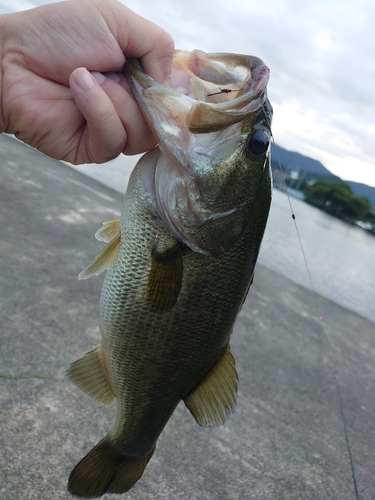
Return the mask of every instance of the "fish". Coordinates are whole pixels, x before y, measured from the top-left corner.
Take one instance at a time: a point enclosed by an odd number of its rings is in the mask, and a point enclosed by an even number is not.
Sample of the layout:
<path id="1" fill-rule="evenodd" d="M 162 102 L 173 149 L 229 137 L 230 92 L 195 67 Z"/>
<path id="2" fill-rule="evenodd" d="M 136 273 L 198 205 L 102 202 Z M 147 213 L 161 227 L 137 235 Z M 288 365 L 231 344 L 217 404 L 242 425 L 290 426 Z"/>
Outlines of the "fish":
<path id="1" fill-rule="evenodd" d="M 255 56 L 179 50 L 175 52 L 170 85 L 159 84 L 146 74 L 138 60 L 127 60 L 124 70 L 137 103 L 158 140 L 158 146 L 143 155 L 132 172 L 125 195 L 121 218 L 105 222 L 94 236 L 107 244 L 100 254 L 79 274 L 82 280 L 107 271 L 100 298 L 100 318 L 101 342 L 68 369 L 68 377 L 77 387 L 99 404 L 116 404 L 113 424 L 107 435 L 75 466 L 69 477 L 68 490 L 74 496 L 96 499 L 105 493 L 125 493 L 139 480 L 155 450 L 157 440 L 178 404 L 183 401 L 199 425 L 207 427 L 221 426 L 235 410 L 238 382 L 238 377 L 230 347 L 230 340 L 235 321 L 253 281 L 254 270 L 269 212 L 272 194 L 269 151 L 271 132 L 272 108 L 267 96 L 269 68 Z"/>

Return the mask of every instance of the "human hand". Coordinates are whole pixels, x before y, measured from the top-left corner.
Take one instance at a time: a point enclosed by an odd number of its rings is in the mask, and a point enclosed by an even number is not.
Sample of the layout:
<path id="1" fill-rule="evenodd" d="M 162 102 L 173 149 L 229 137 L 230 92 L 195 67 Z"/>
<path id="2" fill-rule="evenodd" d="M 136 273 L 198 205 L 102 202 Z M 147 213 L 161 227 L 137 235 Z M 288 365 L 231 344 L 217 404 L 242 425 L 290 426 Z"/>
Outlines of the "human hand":
<path id="1" fill-rule="evenodd" d="M 145 121 L 122 72 L 125 61 L 129 58 L 138 58 L 149 75 L 162 82 L 169 76 L 173 55 L 174 41 L 164 30 L 136 14 L 116 0 L 79 0 L 48 5 L 23 12 L 0 16 L 0 83 L 1 105 L 0 132 L 14 134 L 23 141 L 55 159 L 62 159 L 75 164 L 94 162 L 101 163 L 112 159 L 121 153 L 136 154 L 148 150 L 156 144 L 156 140 Z"/>

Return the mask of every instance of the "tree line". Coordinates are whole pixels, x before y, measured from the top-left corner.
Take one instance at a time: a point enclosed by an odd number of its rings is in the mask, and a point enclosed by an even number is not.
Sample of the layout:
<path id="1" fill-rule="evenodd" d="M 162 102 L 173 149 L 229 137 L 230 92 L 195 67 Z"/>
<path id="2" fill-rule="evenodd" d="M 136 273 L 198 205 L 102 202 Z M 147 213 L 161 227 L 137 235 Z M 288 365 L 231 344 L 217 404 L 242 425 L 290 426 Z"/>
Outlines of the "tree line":
<path id="1" fill-rule="evenodd" d="M 370 201 L 365 197 L 355 195 L 349 185 L 342 183 L 336 183 L 332 184 L 322 181 L 318 181 L 313 184 L 302 182 L 301 189 L 305 196 L 305 201 L 336 217 L 340 218 L 349 222 L 353 222 L 359 220 L 375 223 L 375 214 L 372 209 Z"/>

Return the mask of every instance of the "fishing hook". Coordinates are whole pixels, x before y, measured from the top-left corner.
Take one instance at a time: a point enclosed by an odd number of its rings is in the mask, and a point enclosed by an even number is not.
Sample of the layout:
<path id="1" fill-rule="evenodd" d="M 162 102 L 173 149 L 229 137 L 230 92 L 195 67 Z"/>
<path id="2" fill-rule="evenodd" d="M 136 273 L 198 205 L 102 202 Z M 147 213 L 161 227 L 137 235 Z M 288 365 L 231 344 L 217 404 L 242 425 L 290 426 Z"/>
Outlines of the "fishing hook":
<path id="1" fill-rule="evenodd" d="M 223 89 L 219 87 L 220 91 L 215 93 L 207 94 L 207 97 L 221 94 L 225 93 L 226 94 L 233 92 L 238 92 L 242 89 L 233 89 L 223 88 Z"/>

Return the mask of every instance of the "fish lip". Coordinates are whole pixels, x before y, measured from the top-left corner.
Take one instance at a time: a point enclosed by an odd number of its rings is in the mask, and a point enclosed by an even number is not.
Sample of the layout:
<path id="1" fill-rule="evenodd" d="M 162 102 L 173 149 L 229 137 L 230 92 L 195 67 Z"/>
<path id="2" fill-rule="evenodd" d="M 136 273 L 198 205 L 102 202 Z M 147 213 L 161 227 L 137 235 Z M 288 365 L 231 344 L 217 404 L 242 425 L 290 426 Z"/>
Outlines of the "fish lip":
<path id="1" fill-rule="evenodd" d="M 233 107 L 237 107 L 238 103 L 245 102 L 247 100 L 242 98 L 250 91 L 251 95 L 256 94 L 258 97 L 262 95 L 266 89 L 268 83 L 270 71 L 268 67 L 264 64 L 262 60 L 254 56 L 242 56 L 246 62 L 247 61 L 251 73 L 253 77 L 251 87 L 241 96 L 226 102 L 213 104 L 214 106 L 220 109 L 230 109 Z M 144 89 L 151 87 L 155 87 L 170 91 L 179 95 L 185 95 L 180 92 L 176 91 L 173 87 L 157 82 L 145 73 L 141 64 L 138 59 L 130 59 L 125 62 L 124 71 L 125 75 L 129 78 L 134 78 L 142 85 Z M 175 50 L 175 57 L 187 51 Z M 193 50 L 192 53 L 201 53 L 202 51 Z M 228 105 L 232 103 L 232 107 Z"/>
<path id="2" fill-rule="evenodd" d="M 237 58 L 242 58 L 242 66 L 248 67 L 250 78 L 244 82 L 244 94 L 226 101 L 217 103 L 198 100 L 194 99 L 171 87 L 155 81 L 145 73 L 139 61 L 134 59 L 128 60 L 125 65 L 124 70 L 125 74 L 132 83 L 134 87 L 137 83 L 144 90 L 152 88 L 153 92 L 187 100 L 187 106 L 191 106 L 186 118 L 186 127 L 191 133 L 196 134 L 218 131 L 230 125 L 246 120 L 256 111 L 260 109 L 267 98 L 266 92 L 270 71 L 260 58 L 253 56 L 238 55 Z M 190 52 L 177 50 L 174 57 L 187 58 L 192 54 L 198 57 L 202 55 L 211 57 L 203 52 L 197 50 Z M 226 56 L 226 54 L 212 54 L 213 58 Z"/>
<path id="3" fill-rule="evenodd" d="M 158 82 L 145 73 L 141 64 L 137 59 L 130 59 L 126 61 L 124 68 L 124 73 L 127 78 L 131 81 L 135 81 L 142 86 L 143 90 L 145 90 L 151 87 L 160 91 L 170 94 L 174 94 L 179 97 L 184 95 L 171 87 Z"/>
<path id="4" fill-rule="evenodd" d="M 130 59 L 126 61 L 124 68 L 124 74 L 129 78 L 135 78 L 145 89 L 153 86 L 157 86 L 159 85 L 163 87 L 165 86 L 154 80 L 144 72 L 143 68 L 138 59 Z"/>

